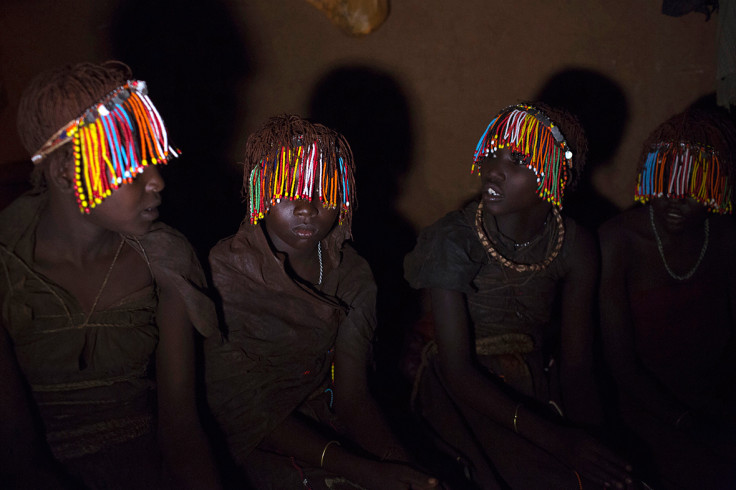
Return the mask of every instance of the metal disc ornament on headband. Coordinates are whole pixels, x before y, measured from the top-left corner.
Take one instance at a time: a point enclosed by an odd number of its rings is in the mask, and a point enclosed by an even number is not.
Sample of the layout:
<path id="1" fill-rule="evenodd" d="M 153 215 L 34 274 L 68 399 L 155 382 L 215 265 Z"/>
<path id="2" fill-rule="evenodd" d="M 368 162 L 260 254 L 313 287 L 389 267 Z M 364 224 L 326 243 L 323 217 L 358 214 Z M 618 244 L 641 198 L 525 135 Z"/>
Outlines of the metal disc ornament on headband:
<path id="1" fill-rule="evenodd" d="M 536 175 L 537 185 L 537 193 L 539 197 L 561 208 L 564 191 L 572 164 L 573 153 L 557 125 L 552 122 L 547 115 L 537 108 L 529 105 L 521 104 L 508 107 L 499 113 L 490 123 L 481 137 L 476 147 L 471 172 L 479 172 L 479 161 L 505 146 L 522 155 L 527 167 Z"/>
<path id="2" fill-rule="evenodd" d="M 88 213 L 121 185 L 130 182 L 149 165 L 166 164 L 170 158 L 179 156 L 180 152 L 170 144 L 163 120 L 147 94 L 147 87 L 145 81 L 133 80 L 115 89 L 89 108 L 79 117 L 69 122 L 55 133 L 32 157 L 33 164 L 41 162 L 45 157 L 65 144 L 72 142 L 74 146 L 75 170 L 75 194 L 81 212 Z"/>

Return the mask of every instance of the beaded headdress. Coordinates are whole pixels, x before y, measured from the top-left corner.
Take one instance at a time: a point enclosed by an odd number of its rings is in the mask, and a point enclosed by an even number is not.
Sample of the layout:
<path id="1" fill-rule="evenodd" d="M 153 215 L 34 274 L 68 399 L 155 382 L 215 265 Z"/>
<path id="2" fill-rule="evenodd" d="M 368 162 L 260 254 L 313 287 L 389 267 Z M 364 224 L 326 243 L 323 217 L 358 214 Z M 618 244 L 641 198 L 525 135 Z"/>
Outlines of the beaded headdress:
<path id="1" fill-rule="evenodd" d="M 244 177 L 244 190 L 248 194 L 250 223 L 255 224 L 265 216 L 272 205 L 282 199 L 312 199 L 315 195 L 326 208 L 339 209 L 339 224 L 350 224 L 355 203 L 354 163 L 351 149 L 344 137 L 336 132 L 320 124 L 314 124 L 294 115 L 285 115 L 272 118 L 263 128 L 248 138 Z"/>
<path id="2" fill-rule="evenodd" d="M 539 197 L 561 208 L 563 195 L 572 167 L 573 153 L 559 128 L 538 108 L 525 104 L 518 104 L 504 109 L 491 121 L 477 144 L 473 160 L 472 173 L 480 173 L 479 162 L 497 150 L 506 147 L 512 151 L 520 154 L 527 167 L 536 175 L 538 185 L 536 190 Z"/>
<path id="3" fill-rule="evenodd" d="M 50 137 L 31 158 L 34 164 L 41 162 L 46 156 L 69 142 L 73 142 L 75 163 L 75 194 L 81 212 L 88 213 L 122 184 L 129 183 L 148 165 L 166 164 L 170 158 L 179 156 L 180 152 L 169 143 L 166 129 L 162 119 L 147 94 L 145 81 L 135 80 L 128 82 L 114 90 L 90 107 L 79 117 L 70 121 Z"/>
<path id="4" fill-rule="evenodd" d="M 635 201 L 645 203 L 654 198 L 665 197 L 678 199 L 689 197 L 706 206 L 711 212 L 721 214 L 730 214 L 732 210 L 733 175 L 730 169 L 733 163 L 728 160 L 734 157 L 733 148 L 729 148 L 729 133 L 732 138 L 734 130 L 726 125 L 720 127 L 717 117 L 701 112 L 685 112 L 672 118 L 657 128 L 645 144 L 644 153 L 637 177 Z"/>

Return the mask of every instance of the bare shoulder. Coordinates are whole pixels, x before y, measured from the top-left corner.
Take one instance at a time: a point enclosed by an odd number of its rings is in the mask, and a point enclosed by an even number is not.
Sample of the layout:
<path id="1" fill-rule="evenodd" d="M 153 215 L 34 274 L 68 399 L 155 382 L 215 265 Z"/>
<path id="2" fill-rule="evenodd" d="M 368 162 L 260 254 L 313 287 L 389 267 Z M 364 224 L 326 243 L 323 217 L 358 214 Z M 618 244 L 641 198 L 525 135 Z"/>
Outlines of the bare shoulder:
<path id="1" fill-rule="evenodd" d="M 713 215 L 709 218 L 711 223 L 710 227 L 713 234 L 718 237 L 719 240 L 728 241 L 727 245 L 729 248 L 733 248 L 734 244 L 733 240 L 736 239 L 736 217 L 729 215 Z"/>
<path id="2" fill-rule="evenodd" d="M 716 250 L 716 254 L 723 262 L 731 267 L 736 267 L 736 251 L 733 250 L 736 243 L 736 219 L 730 215 L 714 215 L 709 218 L 710 224 L 711 246 Z"/>
<path id="3" fill-rule="evenodd" d="M 619 249 L 631 245 L 644 236 L 648 229 L 648 221 L 646 207 L 634 207 L 618 214 L 601 225 L 598 230 L 598 236 L 602 250 L 613 249 Z"/>

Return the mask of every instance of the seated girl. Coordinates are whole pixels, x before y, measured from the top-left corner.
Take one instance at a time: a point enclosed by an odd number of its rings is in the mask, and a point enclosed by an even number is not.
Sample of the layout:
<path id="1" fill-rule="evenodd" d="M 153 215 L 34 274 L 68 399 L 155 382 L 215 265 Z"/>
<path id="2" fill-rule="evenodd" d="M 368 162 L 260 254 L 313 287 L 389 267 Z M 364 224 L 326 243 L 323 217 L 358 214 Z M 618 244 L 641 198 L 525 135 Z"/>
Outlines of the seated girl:
<path id="1" fill-rule="evenodd" d="M 347 242 L 355 203 L 352 153 L 344 138 L 330 129 L 289 114 L 273 118 L 247 140 L 243 184 L 251 212 L 235 235 L 220 242 L 210 253 L 213 282 L 221 298 L 229 342 L 207 341 L 205 350 L 208 397 L 213 413 L 220 424 L 236 462 L 243 467 L 252 486 L 259 489 L 314 488 L 422 489 L 435 487 L 438 482 L 411 467 L 408 454 L 389 429 L 368 389 L 367 377 L 375 319 L 376 288 L 369 267 Z"/>
<path id="2" fill-rule="evenodd" d="M 597 283 L 598 254 L 594 237 L 560 212 L 564 193 L 584 166 L 585 138 L 576 119 L 542 104 L 521 104 L 504 108 L 487 127 L 476 148 L 472 169 L 482 178 L 482 195 L 459 211 L 452 212 L 421 232 L 415 250 L 405 258 L 405 275 L 412 287 L 429 289 L 436 339 L 428 344 L 415 386 L 415 408 L 441 443 L 467 464 L 472 479 L 482 488 L 576 488 L 590 483 L 619 486 L 630 483 L 630 466 L 583 428 L 601 423 L 600 407 L 592 375 L 593 302 Z"/>
<path id="3" fill-rule="evenodd" d="M 642 204 L 605 223 L 599 231 L 602 250 L 601 323 L 607 358 L 618 385 L 620 416 L 635 437 L 631 442 L 648 474 L 646 480 L 658 488 L 733 488 L 736 484 L 736 258 L 732 250 L 736 239 L 732 217 L 734 170 L 736 159 L 736 131 L 724 115 L 692 109 L 675 116 L 658 127 L 645 142 L 634 198 Z"/>
<path id="4" fill-rule="evenodd" d="M 157 167 L 178 154 L 168 141 L 165 126 L 147 95 L 145 82 L 131 79 L 130 68 L 115 61 L 99 65 L 86 63 L 66 67 L 38 76 L 25 92 L 19 106 L 18 129 L 25 147 L 33 154 L 35 190 L 17 199 L 0 215 L 0 399 L 2 488 L 45 488 L 65 484 L 104 489 L 151 488 L 219 488 L 218 477 L 196 411 L 194 373 L 195 327 L 203 336 L 218 332 L 214 307 L 201 290 L 205 283 L 201 267 L 184 236 L 156 220 L 164 184 Z"/>

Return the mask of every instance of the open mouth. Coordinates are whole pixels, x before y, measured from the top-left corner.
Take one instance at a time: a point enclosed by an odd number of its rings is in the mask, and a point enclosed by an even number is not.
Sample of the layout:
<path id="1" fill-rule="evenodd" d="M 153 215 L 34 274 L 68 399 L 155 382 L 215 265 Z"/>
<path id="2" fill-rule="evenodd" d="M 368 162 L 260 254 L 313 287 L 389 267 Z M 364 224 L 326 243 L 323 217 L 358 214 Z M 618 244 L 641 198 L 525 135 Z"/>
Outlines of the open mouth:
<path id="1" fill-rule="evenodd" d="M 493 186 L 490 185 L 484 189 L 484 199 L 489 200 L 497 200 L 502 198 L 503 197 L 502 193 L 498 189 Z"/>
<path id="2" fill-rule="evenodd" d="M 315 234 L 317 230 L 314 226 L 306 224 L 301 224 L 303 225 L 298 225 L 292 228 L 292 232 L 297 236 L 301 238 L 310 238 Z"/>
<path id="3" fill-rule="evenodd" d="M 154 220 L 158 218 L 159 216 L 158 206 L 156 205 L 157 206 L 153 206 L 145 208 L 141 213 L 141 215 L 145 218 L 150 220 Z"/>

